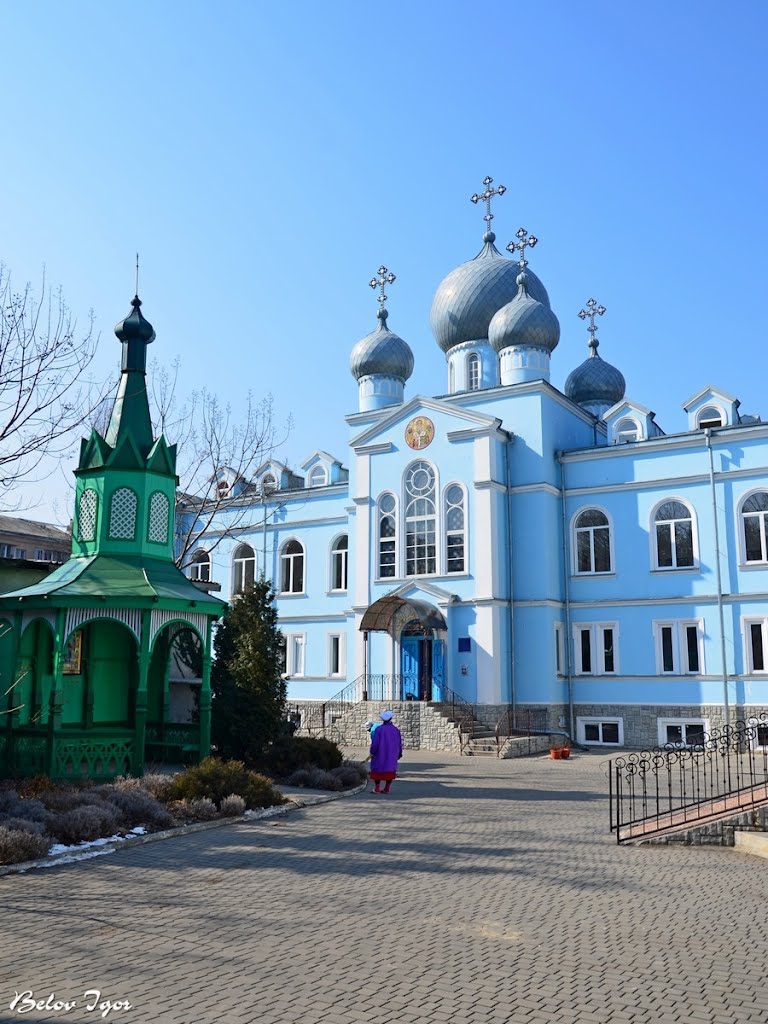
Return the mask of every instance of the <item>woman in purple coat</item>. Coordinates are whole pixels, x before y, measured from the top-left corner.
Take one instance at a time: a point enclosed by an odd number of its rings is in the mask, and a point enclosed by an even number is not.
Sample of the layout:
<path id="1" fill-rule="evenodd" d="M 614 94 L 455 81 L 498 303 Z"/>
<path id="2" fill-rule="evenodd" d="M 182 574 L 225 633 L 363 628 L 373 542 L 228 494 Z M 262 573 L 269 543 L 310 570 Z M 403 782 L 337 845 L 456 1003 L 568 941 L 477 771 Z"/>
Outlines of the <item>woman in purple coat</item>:
<path id="1" fill-rule="evenodd" d="M 381 793 L 380 783 L 385 781 L 384 793 L 390 793 L 391 782 L 396 778 L 398 761 L 402 755 L 402 739 L 400 731 L 392 722 L 393 712 L 387 710 L 380 713 L 382 724 L 374 731 L 371 747 L 371 768 L 370 775 L 375 784 L 373 793 Z"/>

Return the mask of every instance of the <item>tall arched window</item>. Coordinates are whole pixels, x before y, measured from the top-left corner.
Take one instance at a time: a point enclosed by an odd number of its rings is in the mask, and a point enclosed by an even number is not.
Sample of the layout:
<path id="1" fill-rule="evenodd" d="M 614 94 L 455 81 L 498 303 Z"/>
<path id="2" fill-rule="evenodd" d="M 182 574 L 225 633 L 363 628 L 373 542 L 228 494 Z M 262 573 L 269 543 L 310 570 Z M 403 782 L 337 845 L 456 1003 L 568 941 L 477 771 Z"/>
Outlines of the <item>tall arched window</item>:
<path id="1" fill-rule="evenodd" d="M 480 387 L 480 358 L 476 353 L 472 353 L 468 356 L 467 363 L 467 390 L 478 390 Z"/>
<path id="2" fill-rule="evenodd" d="M 392 578 L 396 576 L 397 553 L 396 548 L 396 504 L 395 497 L 391 494 L 383 494 L 380 499 L 378 505 L 378 538 L 379 542 L 378 557 L 378 577 L 383 578 Z"/>
<path id="3" fill-rule="evenodd" d="M 98 503 L 98 496 L 95 490 L 88 488 L 81 494 L 78 511 L 78 541 L 93 541 L 96 536 L 96 530 Z"/>
<path id="4" fill-rule="evenodd" d="M 302 593 L 304 589 L 304 549 L 299 541 L 292 539 L 286 543 L 281 554 L 281 593 Z"/>
<path id="5" fill-rule="evenodd" d="M 610 529 L 608 517 L 601 510 L 592 508 L 585 510 L 578 515 L 575 521 L 576 557 L 576 570 L 578 574 L 611 573 Z"/>
<path id="6" fill-rule="evenodd" d="M 233 584 L 233 594 L 238 595 L 253 587 L 255 580 L 256 560 L 253 548 L 243 543 L 235 549 L 233 560 L 234 577 Z"/>
<path id="7" fill-rule="evenodd" d="M 335 591 L 347 591 L 348 565 L 348 537 L 345 535 L 337 539 L 333 545 L 331 555 L 331 589 Z"/>
<path id="8" fill-rule="evenodd" d="M 120 487 L 113 492 L 110 503 L 109 538 L 114 539 L 133 540 L 136 532 L 138 501 L 136 493 L 127 487 Z"/>
<path id="9" fill-rule="evenodd" d="M 761 491 L 750 495 L 743 503 L 741 513 L 743 522 L 745 562 L 768 562 L 768 549 L 766 525 L 766 519 L 768 515 L 768 493 Z"/>
<path id="10" fill-rule="evenodd" d="M 327 483 L 327 476 L 325 467 L 320 464 L 313 467 L 309 475 L 309 488 L 323 486 Z"/>
<path id="11" fill-rule="evenodd" d="M 654 513 L 654 520 L 656 555 L 656 568 L 685 568 L 694 566 L 693 522 L 691 510 L 682 502 L 675 500 L 669 500 L 662 503 Z"/>
<path id="12" fill-rule="evenodd" d="M 451 484 L 446 488 L 444 498 L 444 521 L 446 573 L 459 573 L 465 571 L 465 525 L 464 492 L 462 487 L 457 484 Z"/>
<path id="13" fill-rule="evenodd" d="M 211 561 L 209 553 L 204 550 L 200 549 L 193 554 L 190 563 L 187 568 L 188 578 L 192 580 L 206 581 L 207 583 L 211 578 Z"/>
<path id="14" fill-rule="evenodd" d="M 435 498 L 435 474 L 431 465 L 423 460 L 412 464 L 405 473 L 405 531 L 406 553 L 406 576 L 412 576 L 436 573 L 436 521 Z"/>

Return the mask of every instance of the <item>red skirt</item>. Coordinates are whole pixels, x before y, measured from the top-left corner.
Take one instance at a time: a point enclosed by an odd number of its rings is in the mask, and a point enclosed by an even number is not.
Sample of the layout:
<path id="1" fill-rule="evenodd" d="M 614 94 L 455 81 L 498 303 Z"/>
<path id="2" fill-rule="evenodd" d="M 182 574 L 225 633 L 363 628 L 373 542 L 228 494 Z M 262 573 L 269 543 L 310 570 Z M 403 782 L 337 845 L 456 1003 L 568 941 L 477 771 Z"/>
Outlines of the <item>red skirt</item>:
<path id="1" fill-rule="evenodd" d="M 396 777 L 396 772 L 384 772 L 371 770 L 370 777 L 374 782 L 383 781 L 393 781 Z"/>

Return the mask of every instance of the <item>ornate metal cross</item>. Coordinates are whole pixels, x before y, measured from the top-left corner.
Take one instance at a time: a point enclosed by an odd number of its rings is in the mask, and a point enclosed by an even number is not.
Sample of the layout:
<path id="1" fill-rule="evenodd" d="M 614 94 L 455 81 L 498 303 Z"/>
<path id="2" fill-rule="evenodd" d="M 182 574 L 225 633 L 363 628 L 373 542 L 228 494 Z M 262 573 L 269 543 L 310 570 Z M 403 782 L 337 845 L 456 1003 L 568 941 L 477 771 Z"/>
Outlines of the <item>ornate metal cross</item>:
<path id="1" fill-rule="evenodd" d="M 522 227 L 515 233 L 518 241 L 509 242 L 506 248 L 512 254 L 519 251 L 520 257 L 517 263 L 522 271 L 527 267 L 528 262 L 524 257 L 525 247 L 533 248 L 537 244 L 538 240 L 534 235 L 529 236 L 527 230 Z"/>
<path id="2" fill-rule="evenodd" d="M 599 305 L 594 298 L 590 298 L 586 303 L 586 309 L 582 308 L 577 314 L 581 320 L 589 319 L 590 323 L 588 330 L 590 337 L 590 347 L 596 348 L 598 343 L 595 337 L 598 328 L 594 321 L 597 315 L 602 316 L 606 311 L 606 307 Z"/>
<path id="3" fill-rule="evenodd" d="M 490 232 L 490 225 L 494 215 L 491 212 L 491 200 L 495 195 L 502 196 L 507 190 L 506 186 L 501 185 L 496 188 L 492 188 L 493 179 L 488 175 L 483 182 L 486 187 L 484 192 L 474 194 L 470 197 L 470 201 L 475 204 L 482 200 L 486 203 L 486 212 L 484 216 L 486 223 L 486 230 Z"/>
<path id="4" fill-rule="evenodd" d="M 389 272 L 387 267 L 381 265 L 378 270 L 378 276 L 371 279 L 368 285 L 374 289 L 378 287 L 381 291 L 379 296 L 377 296 L 377 300 L 381 308 L 387 299 L 384 289 L 386 284 L 392 284 L 396 279 L 395 274 Z"/>

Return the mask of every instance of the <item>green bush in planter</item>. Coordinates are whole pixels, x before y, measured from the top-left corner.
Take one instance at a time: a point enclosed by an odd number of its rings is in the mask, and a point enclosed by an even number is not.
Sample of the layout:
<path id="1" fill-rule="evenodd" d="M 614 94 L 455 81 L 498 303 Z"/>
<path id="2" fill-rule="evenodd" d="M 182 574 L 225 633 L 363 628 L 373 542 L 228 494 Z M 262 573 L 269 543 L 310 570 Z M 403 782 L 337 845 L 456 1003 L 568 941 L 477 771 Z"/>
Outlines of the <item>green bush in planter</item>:
<path id="1" fill-rule="evenodd" d="M 274 806 L 283 802 L 283 798 L 272 786 L 269 780 L 263 776 L 246 768 L 242 761 L 223 761 L 210 756 L 197 765 L 189 768 L 175 777 L 169 795 L 168 800 L 192 800 L 202 798 L 210 798 L 219 808 L 224 799 L 233 794 L 240 796 L 244 799 L 248 808 L 256 808 Z"/>

